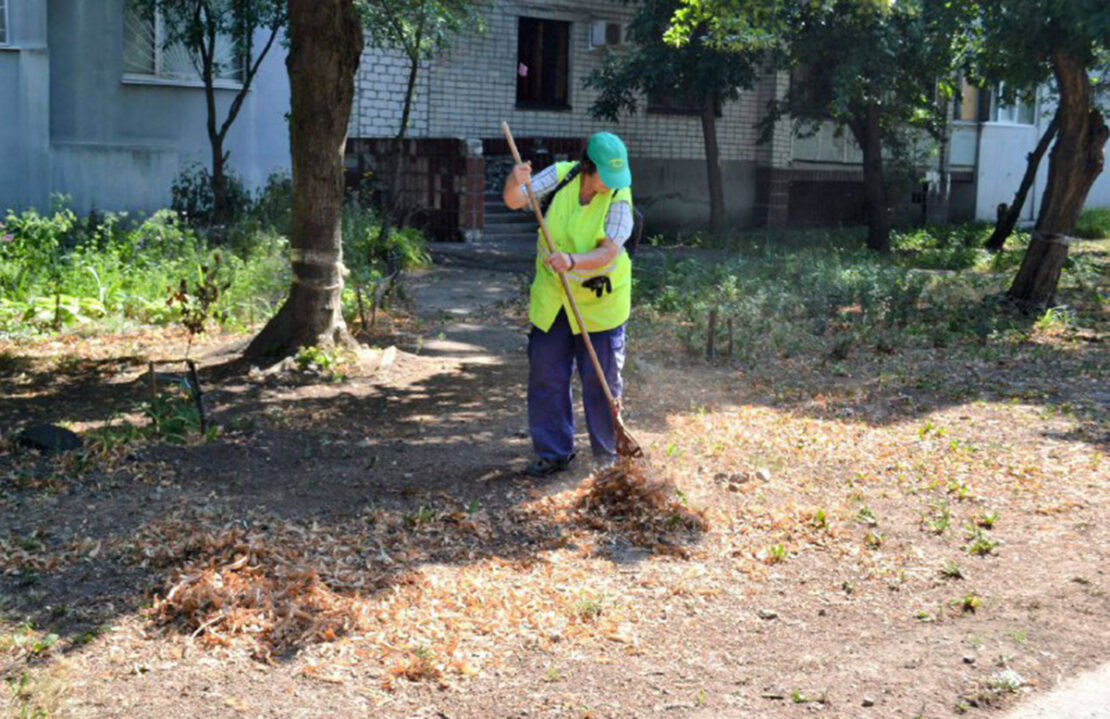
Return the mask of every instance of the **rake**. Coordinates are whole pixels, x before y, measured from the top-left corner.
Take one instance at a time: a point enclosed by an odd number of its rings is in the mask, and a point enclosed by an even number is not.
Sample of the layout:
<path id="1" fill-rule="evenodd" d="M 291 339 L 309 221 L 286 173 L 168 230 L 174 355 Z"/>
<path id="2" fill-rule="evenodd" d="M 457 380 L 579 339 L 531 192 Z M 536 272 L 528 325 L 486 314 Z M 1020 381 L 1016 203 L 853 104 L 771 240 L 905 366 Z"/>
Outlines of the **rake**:
<path id="1" fill-rule="evenodd" d="M 564 272 L 558 272 L 562 287 L 578 326 L 596 375 L 610 406 L 616 438 L 616 449 L 619 456 L 632 458 L 643 457 L 643 451 L 640 445 L 625 426 L 621 417 L 619 400 L 614 397 L 606 379 L 574 297 L 568 280 Z M 557 251 L 552 241 L 539 203 L 532 190 L 530 179 L 525 182 L 527 194 L 549 252 L 553 254 Z M 502 122 L 501 129 L 507 141 L 515 163 L 519 165 L 522 161 L 507 122 Z"/>

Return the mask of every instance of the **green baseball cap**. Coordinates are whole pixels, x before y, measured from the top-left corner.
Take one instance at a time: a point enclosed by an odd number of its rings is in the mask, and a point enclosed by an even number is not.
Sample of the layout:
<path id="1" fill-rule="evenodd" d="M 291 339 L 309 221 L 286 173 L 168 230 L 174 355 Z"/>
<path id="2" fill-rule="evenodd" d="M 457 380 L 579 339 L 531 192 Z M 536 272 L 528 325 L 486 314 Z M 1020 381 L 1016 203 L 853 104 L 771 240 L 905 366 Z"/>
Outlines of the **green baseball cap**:
<path id="1" fill-rule="evenodd" d="M 616 190 L 631 186 L 632 179 L 628 161 L 627 150 L 623 142 L 616 135 L 606 132 L 599 132 L 594 134 L 589 138 L 587 146 L 587 154 L 597 167 L 601 181 L 612 190 Z"/>

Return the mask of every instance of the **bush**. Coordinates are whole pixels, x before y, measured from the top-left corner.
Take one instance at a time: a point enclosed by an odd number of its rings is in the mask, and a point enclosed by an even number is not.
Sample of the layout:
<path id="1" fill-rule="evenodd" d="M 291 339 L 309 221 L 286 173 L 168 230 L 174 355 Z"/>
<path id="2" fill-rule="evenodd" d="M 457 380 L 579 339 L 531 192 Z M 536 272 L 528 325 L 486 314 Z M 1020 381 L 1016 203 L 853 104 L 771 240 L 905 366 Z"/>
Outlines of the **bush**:
<path id="1" fill-rule="evenodd" d="M 1079 218 L 1075 230 L 1075 236 L 1086 239 L 1103 239 L 1110 238 L 1110 207 L 1084 209 Z"/>
<path id="2" fill-rule="evenodd" d="M 1010 328 L 1017 320 L 982 301 L 984 297 L 1004 291 L 1010 273 L 971 272 L 967 269 L 989 270 L 993 257 L 979 249 L 990 228 L 984 224 L 897 232 L 893 256 L 881 256 L 848 241 L 838 232 L 805 231 L 778 246 L 768 242 L 746 242 L 744 251 L 721 258 L 671 260 L 637 263 L 635 301 L 649 304 L 653 313 L 677 313 L 681 337 L 691 350 L 701 352 L 707 345 L 710 309 L 718 310 L 714 344 L 718 352 L 727 351 L 727 324 L 732 321 L 733 354 L 745 362 L 772 355 L 818 354 L 834 362 L 861 348 L 884 353 L 906 346 L 934 347 L 960 336 L 981 340 Z"/>
<path id="3" fill-rule="evenodd" d="M 70 209 L 59 204 L 49 216 L 32 211 L 9 213 L 0 229 L 0 332 L 36 332 L 86 324 L 94 320 L 164 323 L 177 320 L 179 309 L 166 305 L 167 290 L 180 284 L 181 279 L 194 277 L 200 266 L 212 263 L 214 249 L 172 210 L 162 210 L 141 221 L 124 214 L 92 214 L 80 221 Z M 288 289 L 289 273 L 285 239 L 271 233 L 255 232 L 242 252 L 225 252 L 218 280 L 228 286 L 215 307 L 233 325 L 264 319 Z"/>
<path id="4" fill-rule="evenodd" d="M 251 218 L 257 221 L 262 229 L 282 235 L 288 236 L 291 230 L 292 208 L 292 177 L 288 172 L 278 171 L 270 174 L 265 185 L 259 192 L 250 211 Z"/>
<path id="5" fill-rule="evenodd" d="M 198 163 L 193 163 L 185 168 L 174 181 L 171 187 L 171 208 L 195 226 L 207 227 L 212 225 L 215 200 L 210 172 L 206 167 Z M 225 175 L 228 209 L 228 221 L 233 222 L 247 215 L 252 205 L 250 194 L 241 180 L 229 170 Z"/>

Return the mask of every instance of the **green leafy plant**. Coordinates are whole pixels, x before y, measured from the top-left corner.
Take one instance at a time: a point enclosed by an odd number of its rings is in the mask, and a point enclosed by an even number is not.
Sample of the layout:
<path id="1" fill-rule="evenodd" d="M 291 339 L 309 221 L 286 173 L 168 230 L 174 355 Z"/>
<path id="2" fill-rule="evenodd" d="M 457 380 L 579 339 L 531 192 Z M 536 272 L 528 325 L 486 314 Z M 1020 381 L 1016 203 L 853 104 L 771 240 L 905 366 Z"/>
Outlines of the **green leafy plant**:
<path id="1" fill-rule="evenodd" d="M 951 560 L 947 560 L 940 571 L 940 575 L 945 578 L 958 580 L 964 578 L 963 569 L 958 564 Z"/>
<path id="2" fill-rule="evenodd" d="M 969 554 L 980 556 L 986 556 L 992 554 L 997 547 L 999 543 L 986 534 L 979 528 L 975 528 L 968 533 L 967 538 L 968 543 L 964 547 Z"/>
<path id="3" fill-rule="evenodd" d="M 350 357 L 340 348 L 325 348 L 313 346 L 300 348 L 294 356 L 294 363 L 301 371 L 320 375 L 334 382 L 341 382 L 347 378 L 343 369 L 350 361 Z"/>
<path id="4" fill-rule="evenodd" d="M 987 529 L 992 529 L 997 521 L 999 516 L 996 511 L 984 510 L 976 517 L 975 521 L 978 526 Z"/>
<path id="5" fill-rule="evenodd" d="M 969 592 L 959 599 L 950 601 L 950 605 L 964 613 L 974 613 L 980 608 L 982 601 L 980 597 L 974 592 Z"/>
<path id="6" fill-rule="evenodd" d="M 218 320 L 226 318 L 226 314 L 212 311 L 222 292 L 227 289 L 228 283 L 221 283 L 217 278 L 220 269 L 221 255 L 217 253 L 213 255 L 212 265 L 201 265 L 198 269 L 198 274 L 191 288 L 187 279 L 183 278 L 179 281 L 177 288 L 168 288 L 167 306 L 179 308 L 181 323 L 189 333 L 189 339 L 186 351 L 187 358 L 196 335 L 205 333 L 207 321 L 213 316 Z"/>
<path id="7" fill-rule="evenodd" d="M 601 615 L 604 609 L 604 595 L 590 596 L 584 595 L 575 602 L 572 608 L 573 615 L 580 619 L 587 621 L 592 621 Z"/>
<path id="8" fill-rule="evenodd" d="M 931 504 L 929 512 L 922 517 L 922 525 L 931 533 L 939 535 L 944 533 L 947 529 L 950 523 L 951 517 L 951 513 L 947 503 L 942 501 L 936 501 Z"/>

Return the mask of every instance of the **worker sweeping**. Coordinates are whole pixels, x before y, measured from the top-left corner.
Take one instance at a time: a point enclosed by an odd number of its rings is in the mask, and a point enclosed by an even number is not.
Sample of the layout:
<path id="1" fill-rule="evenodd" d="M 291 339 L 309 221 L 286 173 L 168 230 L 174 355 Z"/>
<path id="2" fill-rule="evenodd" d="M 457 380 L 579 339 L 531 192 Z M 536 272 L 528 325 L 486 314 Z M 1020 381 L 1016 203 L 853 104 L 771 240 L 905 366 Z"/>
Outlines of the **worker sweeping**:
<path id="1" fill-rule="evenodd" d="M 571 374 L 576 363 L 581 377 L 583 401 L 592 452 L 599 467 L 610 466 L 619 456 L 643 456 L 640 448 L 620 419 L 621 372 L 625 358 L 626 327 L 631 305 L 631 261 L 624 245 L 633 232 L 634 219 L 630 172 L 626 147 L 617 136 L 603 131 L 592 135 L 578 162 L 559 162 L 532 177 L 531 164 L 521 161 L 506 124 L 502 125 L 516 161 L 503 190 L 504 203 L 513 210 L 532 205 L 540 224 L 535 275 L 530 291 L 528 356 L 530 365 L 528 395 L 529 426 L 536 458 L 525 471 L 529 476 L 540 477 L 565 470 L 575 457 Z M 549 198 L 546 215 L 540 212 L 539 199 Z"/>

